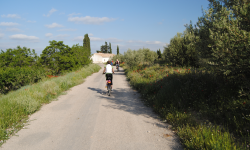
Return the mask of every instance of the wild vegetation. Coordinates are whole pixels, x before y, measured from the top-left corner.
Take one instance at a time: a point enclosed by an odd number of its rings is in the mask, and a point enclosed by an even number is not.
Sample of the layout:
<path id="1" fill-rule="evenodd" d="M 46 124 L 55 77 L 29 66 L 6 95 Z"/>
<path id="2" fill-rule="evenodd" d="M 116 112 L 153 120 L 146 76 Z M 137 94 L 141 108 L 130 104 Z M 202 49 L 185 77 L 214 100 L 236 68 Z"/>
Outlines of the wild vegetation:
<path id="1" fill-rule="evenodd" d="M 249 149 L 250 141 L 250 136 L 249 132 L 250 128 L 250 77 L 249 67 L 250 49 L 250 25 L 250 4 L 248 0 L 209 0 L 210 2 L 208 11 L 203 11 L 203 16 L 199 18 L 197 23 L 186 25 L 186 29 L 183 33 L 179 33 L 171 39 L 170 44 L 165 47 L 161 59 L 159 51 L 155 52 L 149 50 L 152 57 L 145 55 L 146 50 L 141 50 L 135 51 L 129 50 L 122 55 L 115 56 L 124 62 L 124 66 L 130 84 L 140 92 L 145 103 L 161 115 L 162 119 L 171 124 L 179 136 L 186 149 Z M 158 54 L 158 59 L 153 57 Z"/>

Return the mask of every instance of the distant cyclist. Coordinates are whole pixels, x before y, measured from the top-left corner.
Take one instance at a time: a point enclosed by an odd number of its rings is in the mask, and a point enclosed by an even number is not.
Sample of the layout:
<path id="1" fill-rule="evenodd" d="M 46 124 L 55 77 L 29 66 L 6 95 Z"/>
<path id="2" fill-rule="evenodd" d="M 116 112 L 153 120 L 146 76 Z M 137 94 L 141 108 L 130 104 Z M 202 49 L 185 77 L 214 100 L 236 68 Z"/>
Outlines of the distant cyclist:
<path id="1" fill-rule="evenodd" d="M 120 63 L 118 59 L 116 61 L 116 67 L 118 70 L 119 66 Z"/>
<path id="2" fill-rule="evenodd" d="M 107 86 L 107 82 L 109 79 L 107 78 L 111 77 L 111 92 L 112 90 L 113 81 L 112 83 L 113 75 L 112 73 L 114 73 L 113 67 L 110 65 L 110 61 L 107 61 L 107 64 L 104 68 L 103 73 L 106 73 L 106 88 Z"/>

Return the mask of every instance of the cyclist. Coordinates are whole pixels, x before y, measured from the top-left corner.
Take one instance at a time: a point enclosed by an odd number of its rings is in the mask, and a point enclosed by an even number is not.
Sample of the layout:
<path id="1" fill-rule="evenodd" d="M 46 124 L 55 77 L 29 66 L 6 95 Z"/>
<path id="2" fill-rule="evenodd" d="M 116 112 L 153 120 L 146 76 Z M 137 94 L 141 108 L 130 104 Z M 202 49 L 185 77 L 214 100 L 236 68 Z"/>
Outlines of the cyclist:
<path id="1" fill-rule="evenodd" d="M 116 67 L 118 70 L 119 66 L 119 60 L 117 58 L 116 63 Z"/>
<path id="2" fill-rule="evenodd" d="M 111 92 L 112 90 L 113 81 L 112 83 L 113 75 L 112 73 L 114 73 L 113 67 L 110 65 L 110 61 L 107 61 L 107 65 L 104 67 L 103 74 L 106 73 L 106 88 L 107 86 L 108 77 L 111 77 Z"/>

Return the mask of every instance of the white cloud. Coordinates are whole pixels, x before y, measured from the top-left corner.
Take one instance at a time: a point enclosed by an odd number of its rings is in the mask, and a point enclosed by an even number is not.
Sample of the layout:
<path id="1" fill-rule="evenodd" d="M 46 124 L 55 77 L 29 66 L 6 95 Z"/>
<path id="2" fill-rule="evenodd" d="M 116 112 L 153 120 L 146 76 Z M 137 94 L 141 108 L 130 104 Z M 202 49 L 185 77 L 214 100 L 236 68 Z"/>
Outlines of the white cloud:
<path id="1" fill-rule="evenodd" d="M 9 36 L 11 39 L 20 40 L 39 40 L 39 38 L 35 36 L 29 36 L 22 34 L 17 34 Z"/>
<path id="2" fill-rule="evenodd" d="M 141 44 L 155 44 L 158 45 L 156 44 L 164 45 L 166 44 L 159 41 L 148 41 L 134 40 L 130 40 L 126 42 L 128 43 Z"/>
<path id="3" fill-rule="evenodd" d="M 47 16 L 48 17 L 53 14 L 53 13 L 57 11 L 56 9 L 52 8 L 47 15 L 43 14 L 43 16 Z"/>
<path id="4" fill-rule="evenodd" d="M 75 41 L 83 41 L 84 37 L 85 36 L 79 36 L 77 37 L 76 37 L 72 40 Z"/>
<path id="5" fill-rule="evenodd" d="M 1 21 L 0 26 L 11 26 L 20 25 L 18 23 L 8 22 L 2 22 Z"/>
<path id="6" fill-rule="evenodd" d="M 52 37 L 54 35 L 51 33 L 46 33 L 45 36 L 48 37 Z"/>
<path id="7" fill-rule="evenodd" d="M 96 37 L 89 37 L 91 41 L 104 41 L 104 39 Z"/>
<path id="8" fill-rule="evenodd" d="M 59 38 L 63 38 L 68 37 L 71 35 L 65 34 L 60 34 L 55 37 Z"/>
<path id="9" fill-rule="evenodd" d="M 162 44 L 162 42 L 158 41 L 147 41 L 144 43 L 149 44 Z"/>
<path id="10" fill-rule="evenodd" d="M 15 14 L 9 14 L 7 15 L 1 15 L 1 17 L 10 18 L 16 18 L 20 19 L 21 17 L 19 15 Z"/>
<path id="11" fill-rule="evenodd" d="M 21 32 L 23 31 L 17 28 L 8 28 L 5 30 L 12 32 Z"/>
<path id="12" fill-rule="evenodd" d="M 101 17 L 103 18 L 93 17 L 88 16 L 82 17 L 74 17 L 70 16 L 68 19 L 68 21 L 74 22 L 76 23 L 91 24 L 101 24 L 105 22 L 110 22 L 115 20 L 117 20 L 113 18 Z"/>
<path id="13" fill-rule="evenodd" d="M 76 31 L 78 29 L 74 29 L 68 28 L 70 29 L 60 29 L 56 31 Z"/>
<path id="14" fill-rule="evenodd" d="M 36 21 L 32 21 L 28 20 L 27 22 L 32 23 L 36 23 Z"/>
<path id="15" fill-rule="evenodd" d="M 121 42 L 124 41 L 116 38 L 107 38 L 103 39 L 105 38 L 93 37 L 93 35 L 94 34 L 90 33 L 88 34 L 91 41 L 105 41 L 113 43 Z M 76 37 L 72 40 L 75 41 L 82 41 L 84 38 L 84 36 L 79 36 L 77 37 Z"/>
<path id="16" fill-rule="evenodd" d="M 58 27 L 62 27 L 64 26 L 56 23 L 52 23 L 51 25 L 44 25 L 48 28 L 53 28 Z"/>
<path id="17" fill-rule="evenodd" d="M 101 38 L 95 37 L 89 37 L 91 41 L 104 41 L 106 40 Z M 76 37 L 72 40 L 75 41 L 83 41 L 84 37 L 85 36 L 79 36 L 77 37 Z M 90 35 L 89 33 L 88 35 Z"/>
<path id="18" fill-rule="evenodd" d="M 67 15 L 70 16 L 70 17 L 74 15 L 80 15 L 82 13 L 74 13 Z"/>
<path id="19" fill-rule="evenodd" d="M 113 43 L 120 42 L 124 41 L 116 38 L 107 38 L 106 40 L 109 42 Z"/>
<path id="20" fill-rule="evenodd" d="M 2 33 L 0 33 L 0 39 L 4 37 L 4 34 Z"/>

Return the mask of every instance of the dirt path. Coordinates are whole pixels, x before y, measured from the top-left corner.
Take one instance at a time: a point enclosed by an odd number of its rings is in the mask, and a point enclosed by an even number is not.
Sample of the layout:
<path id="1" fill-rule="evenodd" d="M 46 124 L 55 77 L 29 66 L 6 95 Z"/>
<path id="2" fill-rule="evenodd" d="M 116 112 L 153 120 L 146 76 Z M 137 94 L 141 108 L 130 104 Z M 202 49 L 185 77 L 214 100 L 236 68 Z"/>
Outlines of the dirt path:
<path id="1" fill-rule="evenodd" d="M 181 150 L 183 149 L 171 130 L 167 129 L 168 124 L 160 122 L 156 115 L 152 112 L 151 108 L 144 106 L 140 100 L 139 94 L 130 88 L 127 81 L 124 73 L 122 69 L 114 75 L 114 89 L 112 92 L 110 97 L 106 95 L 105 82 L 105 78 L 102 74 L 103 68 L 97 73 L 95 73 L 91 76 L 87 77 L 85 82 L 82 84 L 74 87 L 68 91 L 66 95 L 62 95 L 55 101 L 43 106 L 41 110 L 32 115 L 31 114 L 29 125 L 25 126 L 25 129 L 20 130 L 17 134 L 18 136 L 11 137 L 7 142 L 2 145 L 1 150 L 142 150 Z M 101 64 L 102 68 L 105 65 Z"/>

